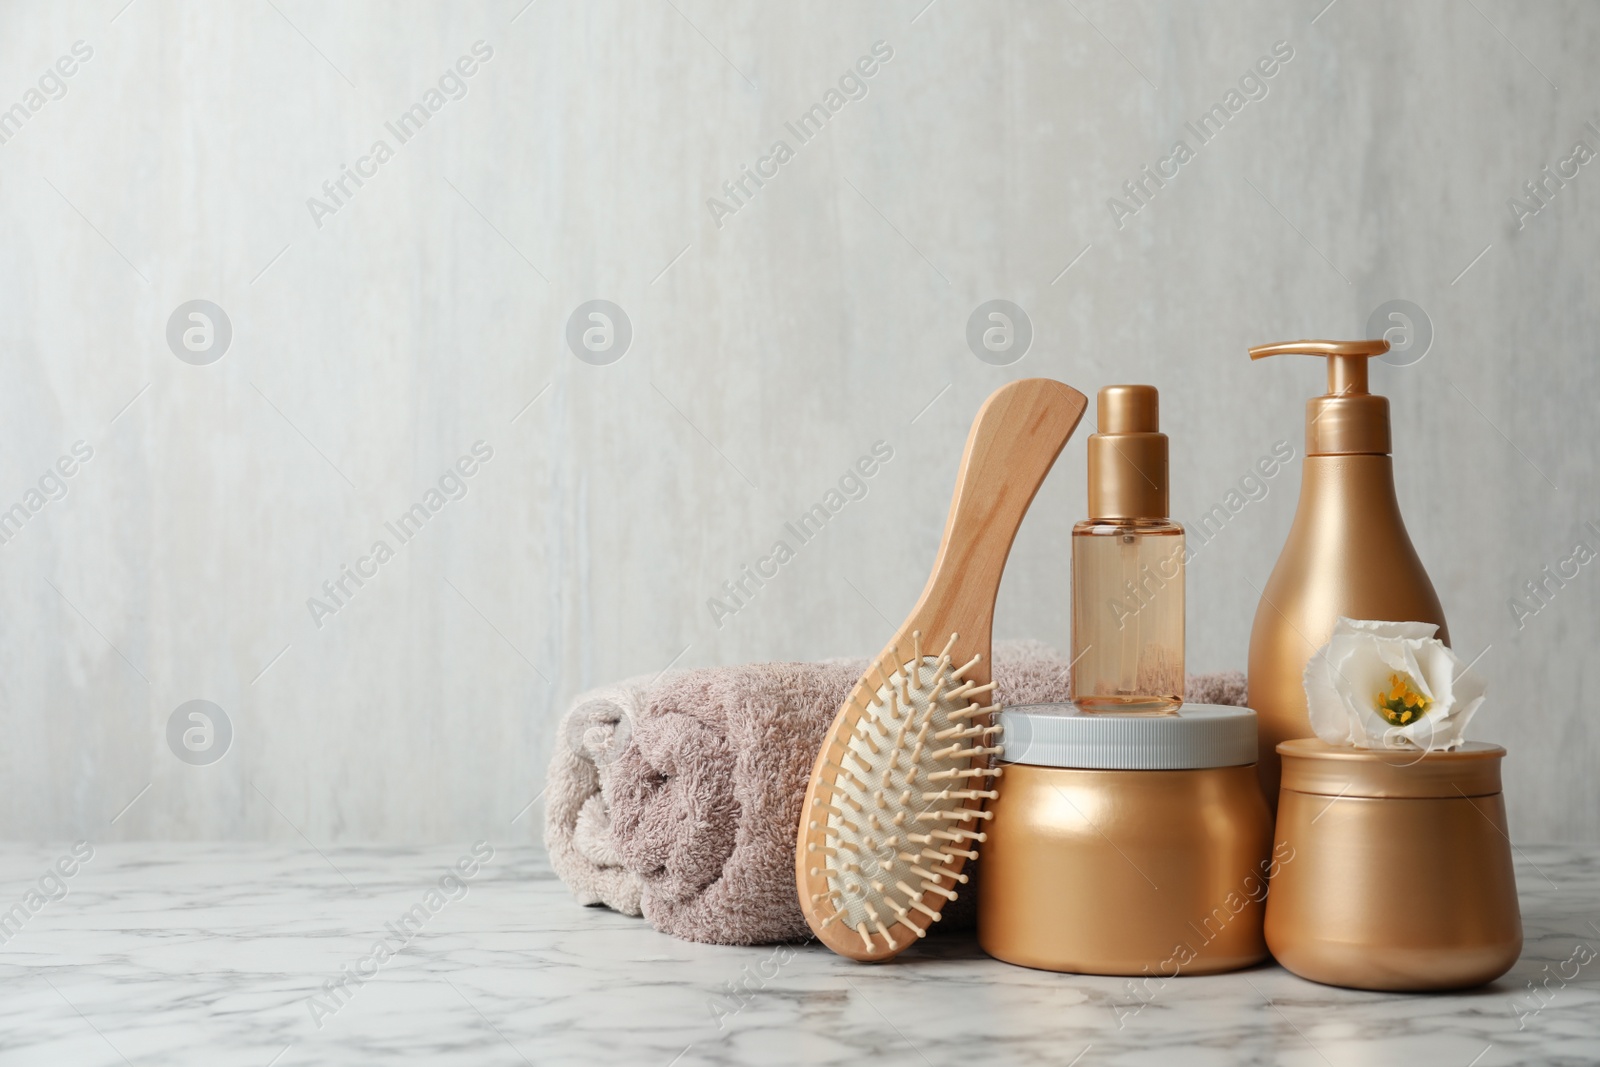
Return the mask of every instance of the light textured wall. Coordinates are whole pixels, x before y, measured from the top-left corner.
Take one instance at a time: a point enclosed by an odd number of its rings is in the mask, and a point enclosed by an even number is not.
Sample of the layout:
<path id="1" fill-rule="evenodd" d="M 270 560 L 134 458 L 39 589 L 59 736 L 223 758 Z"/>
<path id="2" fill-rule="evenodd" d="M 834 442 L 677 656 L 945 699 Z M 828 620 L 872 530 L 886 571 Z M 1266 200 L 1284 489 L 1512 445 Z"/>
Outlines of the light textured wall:
<path id="1" fill-rule="evenodd" d="M 687 0 L 401 4 L 102 2 L 7 6 L 0 15 L 0 105 L 11 106 L 81 39 L 94 55 L 0 147 L 0 508 L 19 501 L 78 440 L 94 453 L 0 550 L 0 710 L 6 726 L 0 836 L 425 840 L 533 837 L 540 789 L 556 715 L 584 687 L 665 667 L 873 652 L 915 598 L 934 554 L 967 424 L 987 392 L 1013 377 L 1051 375 L 1088 392 L 1118 380 L 1159 384 L 1180 520 L 1218 503 L 1279 440 L 1301 450 L 1302 401 L 1322 388 L 1311 360 L 1247 361 L 1253 342 L 1362 335 L 1375 308 L 1397 298 L 1423 308 L 1433 336 L 1425 359 L 1372 375 L 1393 402 L 1401 505 L 1463 649 L 1491 680 L 1478 734 L 1507 743 L 1511 821 L 1520 839 L 1600 840 L 1599 565 L 1588 565 L 1519 629 L 1507 601 L 1582 538 L 1600 548 L 1596 438 L 1600 163 L 1585 166 L 1519 229 L 1506 200 L 1581 140 L 1600 149 L 1600 12 L 1584 3 L 1132 5 L 1111 2 L 726 4 Z M 1196 556 L 1189 578 L 1189 662 L 1194 669 L 1242 668 L 1255 601 L 1288 528 L 1299 481 L 1295 462 Z M 1002 590 L 996 631 L 1068 645 L 1067 532 L 1083 511 L 1083 428 L 1033 508 Z M 880 440 L 894 458 L 749 604 L 715 622 L 706 602 Z M 964 340 L 968 315 L 994 297 L 1025 308 L 1035 334 L 1025 358 L 1004 368 L 979 362 Z M 580 362 L 563 339 L 569 313 L 592 298 L 616 302 L 632 322 L 631 347 L 610 366 Z M 195 698 L 224 708 L 235 734 L 220 763 L 188 766 L 167 745 L 168 718 Z M 179 361 L 165 335 L 174 308 L 200 298 L 226 311 L 233 339 L 209 366 Z M 1208 145 L 1184 130 L 1282 40 L 1294 56 Z M 894 54 L 809 144 L 784 129 L 881 40 Z M 404 546 L 385 529 L 481 440 L 493 455 Z M 385 129 L 481 39 L 493 53 L 407 144 Z M 397 553 L 319 629 L 306 602 L 382 538 Z M 1195 153 L 1138 213 L 1115 221 L 1107 200 L 1184 136 Z M 395 152 L 337 211 L 315 219 L 306 202 L 382 137 Z M 784 139 L 794 154 L 736 213 L 715 219 L 705 202 Z"/>

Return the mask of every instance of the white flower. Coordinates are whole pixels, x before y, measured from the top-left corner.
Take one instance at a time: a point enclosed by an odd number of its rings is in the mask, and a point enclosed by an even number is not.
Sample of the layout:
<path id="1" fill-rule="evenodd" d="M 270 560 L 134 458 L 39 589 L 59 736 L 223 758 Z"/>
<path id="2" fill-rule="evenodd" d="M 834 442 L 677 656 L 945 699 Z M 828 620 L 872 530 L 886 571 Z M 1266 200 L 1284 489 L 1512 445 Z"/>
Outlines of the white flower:
<path id="1" fill-rule="evenodd" d="M 1453 749 L 1462 743 L 1466 725 L 1484 699 L 1485 687 L 1435 635 L 1437 627 L 1431 624 L 1338 618 L 1328 643 L 1311 656 L 1303 677 L 1311 727 L 1328 744 L 1368 749 L 1387 748 Z"/>

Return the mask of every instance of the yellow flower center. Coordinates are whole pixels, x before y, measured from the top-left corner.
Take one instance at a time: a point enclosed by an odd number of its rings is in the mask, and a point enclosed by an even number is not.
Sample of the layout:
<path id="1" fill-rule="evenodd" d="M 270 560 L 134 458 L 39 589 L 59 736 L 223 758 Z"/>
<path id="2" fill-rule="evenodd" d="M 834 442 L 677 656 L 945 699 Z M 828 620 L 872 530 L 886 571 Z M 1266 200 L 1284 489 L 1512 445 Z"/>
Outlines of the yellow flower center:
<path id="1" fill-rule="evenodd" d="M 1391 725 L 1403 727 L 1412 724 L 1423 716 L 1431 705 L 1431 701 L 1416 690 L 1411 676 L 1393 672 L 1390 677 L 1390 688 L 1386 691 L 1379 691 L 1375 698 L 1375 710 Z"/>

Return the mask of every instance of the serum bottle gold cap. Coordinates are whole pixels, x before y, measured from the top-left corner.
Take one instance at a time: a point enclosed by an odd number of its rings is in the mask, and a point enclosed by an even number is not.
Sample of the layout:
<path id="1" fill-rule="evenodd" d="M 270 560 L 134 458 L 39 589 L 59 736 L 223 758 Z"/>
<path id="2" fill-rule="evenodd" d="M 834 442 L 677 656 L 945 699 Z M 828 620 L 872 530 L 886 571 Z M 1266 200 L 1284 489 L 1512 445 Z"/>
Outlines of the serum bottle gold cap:
<path id="1" fill-rule="evenodd" d="M 1097 395 L 1097 432 L 1088 438 L 1088 509 L 1091 520 L 1120 520 L 1166 518 L 1169 514 L 1168 481 L 1168 437 L 1159 431 L 1159 404 L 1157 388 L 1149 385 L 1113 385 L 1102 388 Z"/>

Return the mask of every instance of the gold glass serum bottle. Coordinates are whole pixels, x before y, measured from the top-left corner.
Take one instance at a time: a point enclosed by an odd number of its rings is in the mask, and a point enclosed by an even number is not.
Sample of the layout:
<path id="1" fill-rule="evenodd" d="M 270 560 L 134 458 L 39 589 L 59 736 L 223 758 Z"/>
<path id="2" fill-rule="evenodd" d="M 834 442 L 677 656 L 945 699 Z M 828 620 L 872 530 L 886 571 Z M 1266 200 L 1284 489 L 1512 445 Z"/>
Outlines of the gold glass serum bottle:
<path id="1" fill-rule="evenodd" d="M 1159 431 L 1158 392 L 1149 385 L 1116 385 L 1103 388 L 1097 397 L 1098 431 L 1088 439 L 1088 519 L 1075 525 L 1072 535 L 1073 661 L 1071 683 L 1072 701 L 1085 711 L 1157 714 L 1174 712 L 1183 702 L 1185 687 L 1184 530 L 1168 517 L 1168 438 Z"/>

